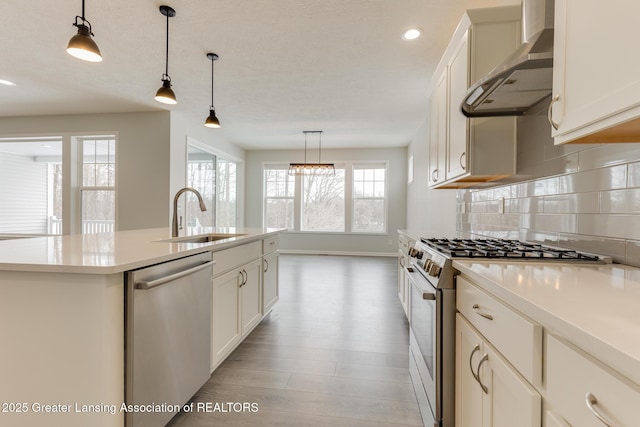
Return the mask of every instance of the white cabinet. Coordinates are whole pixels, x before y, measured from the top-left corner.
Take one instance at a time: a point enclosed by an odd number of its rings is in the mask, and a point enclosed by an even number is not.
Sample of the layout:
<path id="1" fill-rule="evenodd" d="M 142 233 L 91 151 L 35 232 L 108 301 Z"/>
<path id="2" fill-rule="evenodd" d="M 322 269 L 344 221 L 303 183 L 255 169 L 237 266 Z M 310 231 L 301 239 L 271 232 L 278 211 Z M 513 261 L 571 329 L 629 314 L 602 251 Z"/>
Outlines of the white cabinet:
<path id="1" fill-rule="evenodd" d="M 436 188 L 454 188 L 488 186 L 492 182 L 515 173 L 516 117 L 466 118 L 461 112 L 460 105 L 468 88 L 511 54 L 520 44 L 520 8 L 513 6 L 501 7 L 469 10 L 462 18 L 435 72 L 431 90 L 430 109 L 429 186 Z"/>
<path id="2" fill-rule="evenodd" d="M 640 59 L 632 47 L 637 25 L 637 19 L 640 14 L 640 2 L 628 0 L 613 0 L 605 2 L 598 0 L 555 0 L 555 13 L 553 83 L 553 104 L 551 108 L 552 118 L 558 128 L 553 130 L 556 145 L 567 142 L 640 142 Z"/>
<path id="3" fill-rule="evenodd" d="M 618 427 L 630 427 L 639 425 L 640 409 L 640 388 L 625 378 L 554 336 L 548 334 L 546 347 L 547 395 L 547 407 L 551 408 L 555 414 L 547 413 L 547 419 L 555 417 L 559 426 L 588 427 L 600 427 L 607 425 Z"/>
<path id="4" fill-rule="evenodd" d="M 239 286 L 240 294 L 240 301 L 239 301 L 241 316 L 241 336 L 244 337 L 262 320 L 262 310 L 261 287 L 262 280 L 261 273 L 262 262 L 259 258 L 241 267 L 240 274 L 245 277 Z"/>
<path id="5" fill-rule="evenodd" d="M 240 305 L 240 296 L 239 287 L 243 280 L 243 277 L 239 268 L 213 278 L 212 334 L 212 359 L 211 366 L 212 370 L 221 362 L 226 355 L 230 353 L 241 340 L 241 332 L 239 311 Z"/>
<path id="6" fill-rule="evenodd" d="M 398 236 L 399 243 L 398 260 L 398 275 L 397 290 L 398 296 L 406 316 L 410 318 L 410 305 L 409 301 L 410 295 L 410 284 L 408 274 L 405 268 L 410 267 L 411 260 L 410 251 L 414 248 L 415 241 L 406 235 L 401 233 Z"/>
<path id="7" fill-rule="evenodd" d="M 457 313 L 456 324 L 456 427 L 541 427 L 541 396 L 497 351 L 494 347 L 479 334 L 461 315 Z"/>
<path id="8" fill-rule="evenodd" d="M 263 303 L 262 312 L 265 316 L 279 299 L 279 286 L 278 282 L 279 278 L 279 263 L 278 246 L 279 248 L 278 236 L 277 236 L 263 240 L 263 268 L 262 272 L 263 278 Z"/>
<path id="9" fill-rule="evenodd" d="M 262 241 L 257 241 L 213 253 L 213 258 L 216 262 L 212 284 L 213 288 L 211 358 L 211 370 L 213 371 L 224 359 L 262 319 Z"/>

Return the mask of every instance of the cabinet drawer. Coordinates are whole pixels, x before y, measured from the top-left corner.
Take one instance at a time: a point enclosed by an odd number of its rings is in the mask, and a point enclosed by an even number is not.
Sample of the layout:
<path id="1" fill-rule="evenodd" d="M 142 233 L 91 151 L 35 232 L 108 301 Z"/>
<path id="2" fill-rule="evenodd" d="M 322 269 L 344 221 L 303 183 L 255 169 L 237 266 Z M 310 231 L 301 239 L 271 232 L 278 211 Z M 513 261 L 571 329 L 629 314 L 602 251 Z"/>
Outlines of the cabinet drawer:
<path id="1" fill-rule="evenodd" d="M 213 258 L 216 262 L 213 274 L 215 277 L 238 266 L 242 265 L 261 257 L 262 253 L 262 241 L 256 241 L 227 249 L 213 253 Z"/>
<path id="2" fill-rule="evenodd" d="M 271 237 L 263 239 L 263 254 L 267 254 L 275 251 L 279 249 L 279 237 L 280 236 L 276 235 Z"/>
<path id="3" fill-rule="evenodd" d="M 573 427 L 601 427 L 605 424 L 598 419 L 596 413 L 603 417 L 609 425 L 617 427 L 628 427 L 637 426 L 640 412 L 640 387 L 618 376 L 617 374 L 551 335 L 548 335 L 546 348 L 547 396 L 549 403 L 553 410 L 557 414 L 569 425 Z M 592 410 L 587 406 L 587 396 L 589 392 L 598 401 L 592 404 Z"/>
<path id="4" fill-rule="evenodd" d="M 526 380 L 535 385 L 540 385 L 542 381 L 542 327 L 517 313 L 496 299 L 478 288 L 463 277 L 457 276 L 457 310 L 463 314 L 520 373 Z"/>

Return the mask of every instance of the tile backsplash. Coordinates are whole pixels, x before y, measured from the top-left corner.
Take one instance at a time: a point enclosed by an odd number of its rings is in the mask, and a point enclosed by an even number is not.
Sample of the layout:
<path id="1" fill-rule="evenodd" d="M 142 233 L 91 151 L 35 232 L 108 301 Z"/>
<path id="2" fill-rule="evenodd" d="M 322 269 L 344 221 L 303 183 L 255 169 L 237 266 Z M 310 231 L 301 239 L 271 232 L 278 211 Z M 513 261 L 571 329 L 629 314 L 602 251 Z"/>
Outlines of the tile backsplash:
<path id="1" fill-rule="evenodd" d="M 521 181 L 485 189 L 457 190 L 457 230 L 467 237 L 496 237 L 532 241 L 554 246 L 564 247 L 611 256 L 615 262 L 640 266 L 640 143 L 553 146 L 552 140 L 540 141 L 528 141 L 524 136 L 518 148 L 518 175 L 513 179 Z"/>

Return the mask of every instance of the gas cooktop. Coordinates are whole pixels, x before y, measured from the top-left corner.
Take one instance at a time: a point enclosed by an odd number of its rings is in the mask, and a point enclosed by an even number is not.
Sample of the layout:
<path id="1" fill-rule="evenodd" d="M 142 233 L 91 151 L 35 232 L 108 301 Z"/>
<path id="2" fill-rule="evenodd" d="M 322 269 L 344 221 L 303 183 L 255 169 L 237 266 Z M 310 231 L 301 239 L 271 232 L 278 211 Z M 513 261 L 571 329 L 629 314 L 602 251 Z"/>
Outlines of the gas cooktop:
<path id="1" fill-rule="evenodd" d="M 484 258 L 518 260 L 536 260 L 569 262 L 574 261 L 580 262 L 611 263 L 611 258 L 593 254 L 567 249 L 553 247 L 516 240 L 494 239 L 457 239 L 424 238 L 420 241 L 448 258 Z"/>

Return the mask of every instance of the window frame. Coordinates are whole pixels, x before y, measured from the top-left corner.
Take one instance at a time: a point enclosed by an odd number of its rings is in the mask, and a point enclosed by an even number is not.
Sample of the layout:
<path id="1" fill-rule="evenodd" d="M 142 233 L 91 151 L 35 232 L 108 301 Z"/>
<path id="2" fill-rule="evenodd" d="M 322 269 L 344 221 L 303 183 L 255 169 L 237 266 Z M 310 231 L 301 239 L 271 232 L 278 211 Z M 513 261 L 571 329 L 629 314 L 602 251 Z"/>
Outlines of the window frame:
<path id="1" fill-rule="evenodd" d="M 388 161 L 358 161 L 352 163 L 351 168 L 352 172 L 351 181 L 352 194 L 351 195 L 351 218 L 350 231 L 355 234 L 388 234 L 388 201 L 389 193 L 388 189 L 389 185 Z M 381 198 L 383 202 L 383 226 L 381 231 L 371 231 L 367 230 L 361 231 L 354 231 L 355 210 L 356 200 L 380 200 Z M 354 171 L 358 168 L 361 169 L 371 169 L 378 166 L 376 169 L 380 169 L 380 165 L 384 171 L 384 193 L 383 197 L 356 197 L 355 192 L 355 184 L 356 184 Z"/>
<path id="2" fill-rule="evenodd" d="M 302 176 L 295 176 L 294 207 L 294 228 L 289 228 L 289 232 L 302 234 L 351 235 L 373 235 L 377 236 L 384 235 L 388 235 L 389 219 L 389 178 L 390 174 L 389 169 L 389 161 L 385 160 L 352 160 L 348 161 L 333 162 L 337 168 L 345 169 L 344 193 L 344 198 L 345 204 L 344 211 L 345 231 L 326 231 L 302 230 L 300 224 L 302 213 Z M 384 195 L 384 226 L 382 231 L 353 231 L 353 208 L 354 204 L 353 189 L 354 185 L 353 176 L 354 165 L 361 166 L 373 165 L 384 166 L 385 172 Z M 262 226 L 266 228 L 266 193 L 265 170 L 270 167 L 276 169 L 288 169 L 289 163 L 268 161 L 262 163 Z"/>
<path id="3" fill-rule="evenodd" d="M 263 227 L 267 227 L 266 221 L 267 215 L 267 204 L 268 200 L 291 200 L 293 203 L 293 229 L 299 226 L 299 217 L 296 219 L 296 211 L 298 210 L 300 199 L 299 195 L 300 189 L 297 178 L 293 180 L 294 189 L 293 190 L 294 196 L 285 196 L 267 197 L 267 182 L 265 176 L 266 170 L 275 170 L 282 171 L 288 175 L 288 164 L 276 163 L 263 163 L 261 180 L 262 178 L 262 221 Z"/>
<path id="4" fill-rule="evenodd" d="M 112 191 L 114 200 L 114 218 L 113 225 L 111 230 L 100 230 L 95 232 L 115 231 L 118 229 L 117 212 L 118 197 L 117 189 L 118 175 L 117 170 L 118 166 L 117 157 L 117 135 L 113 134 L 101 134 L 97 135 L 90 135 L 72 136 L 73 143 L 77 145 L 78 158 L 77 167 L 77 205 L 76 209 L 78 213 L 74 222 L 74 229 L 80 234 L 93 234 L 91 233 L 85 233 L 84 215 L 83 208 L 83 199 L 86 192 Z M 113 185 L 85 185 L 84 180 L 85 175 L 84 168 L 84 141 L 113 140 Z"/>

